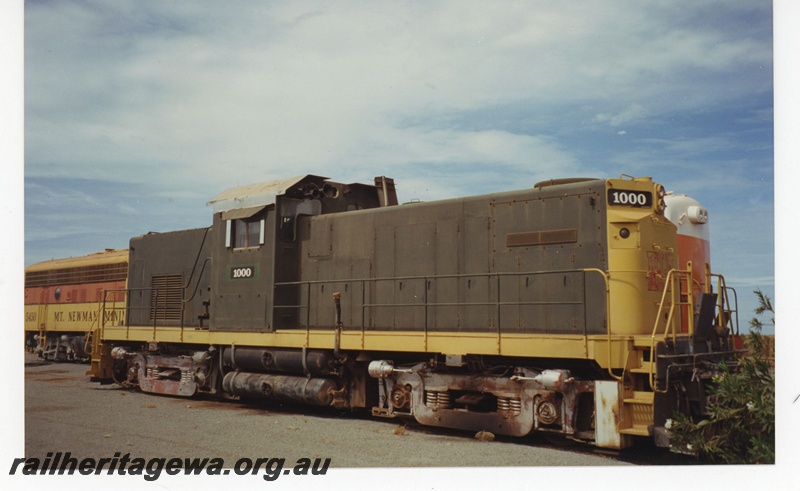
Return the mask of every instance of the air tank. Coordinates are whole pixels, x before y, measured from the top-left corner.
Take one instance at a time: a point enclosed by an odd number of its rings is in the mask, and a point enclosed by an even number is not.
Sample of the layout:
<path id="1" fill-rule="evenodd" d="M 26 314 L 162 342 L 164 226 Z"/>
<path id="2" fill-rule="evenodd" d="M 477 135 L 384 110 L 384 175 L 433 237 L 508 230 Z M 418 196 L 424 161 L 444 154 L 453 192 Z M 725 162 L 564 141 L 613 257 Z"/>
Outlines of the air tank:
<path id="1" fill-rule="evenodd" d="M 333 393 L 337 388 L 336 383 L 329 379 L 241 372 L 230 372 L 223 378 L 222 387 L 225 392 L 241 397 L 264 400 L 271 400 L 321 406 L 329 406 L 333 399 Z"/>

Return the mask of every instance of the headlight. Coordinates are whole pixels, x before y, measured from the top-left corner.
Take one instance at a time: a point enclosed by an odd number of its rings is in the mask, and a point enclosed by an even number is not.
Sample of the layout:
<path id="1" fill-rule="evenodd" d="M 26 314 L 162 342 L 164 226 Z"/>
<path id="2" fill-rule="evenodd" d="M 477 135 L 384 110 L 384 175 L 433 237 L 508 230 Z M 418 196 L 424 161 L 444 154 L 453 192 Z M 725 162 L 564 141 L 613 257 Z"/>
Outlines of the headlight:
<path id="1" fill-rule="evenodd" d="M 708 210 L 700 206 L 693 205 L 689 207 L 687 211 L 687 215 L 689 219 L 692 223 L 701 224 L 707 223 L 708 219 Z"/>

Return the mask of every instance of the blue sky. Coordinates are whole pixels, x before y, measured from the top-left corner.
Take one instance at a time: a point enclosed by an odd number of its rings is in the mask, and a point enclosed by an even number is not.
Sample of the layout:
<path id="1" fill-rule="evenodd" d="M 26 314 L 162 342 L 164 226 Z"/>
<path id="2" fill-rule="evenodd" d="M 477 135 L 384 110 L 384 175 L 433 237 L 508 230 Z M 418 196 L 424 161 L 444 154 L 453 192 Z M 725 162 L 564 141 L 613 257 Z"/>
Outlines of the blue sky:
<path id="1" fill-rule="evenodd" d="M 211 217 L 205 202 L 228 187 L 313 172 L 339 180 L 369 182 L 374 175 L 390 175 L 397 181 L 401 200 L 429 200 L 521 188 L 543 179 L 572 176 L 612 177 L 621 174 L 653 176 L 669 189 L 696 197 L 711 211 L 712 263 L 739 290 L 745 320 L 753 308 L 752 290 L 757 287 L 774 297 L 772 3 L 768 1 L 670 1 L 654 2 L 512 2 L 491 9 L 485 2 L 341 2 L 331 9 L 314 2 L 258 3 L 43 1 L 25 5 L 25 264 L 125 246 L 131 235 L 208 225 Z"/>

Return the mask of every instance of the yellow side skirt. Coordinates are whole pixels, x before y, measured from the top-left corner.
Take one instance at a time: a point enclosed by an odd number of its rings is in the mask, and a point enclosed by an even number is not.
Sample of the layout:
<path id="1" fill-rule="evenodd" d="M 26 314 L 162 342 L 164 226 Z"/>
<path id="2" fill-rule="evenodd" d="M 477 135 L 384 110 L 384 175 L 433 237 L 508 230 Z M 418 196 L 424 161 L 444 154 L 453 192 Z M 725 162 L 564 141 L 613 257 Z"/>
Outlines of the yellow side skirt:
<path id="1" fill-rule="evenodd" d="M 340 335 L 340 349 L 347 351 L 380 351 L 441 353 L 447 355 L 463 355 L 467 354 L 527 357 L 595 360 L 602 368 L 621 369 L 625 367 L 629 352 L 637 342 L 638 337 L 650 342 L 650 336 L 564 335 L 538 334 L 515 334 L 422 332 L 400 331 L 343 331 Z M 333 349 L 337 330 L 283 330 L 261 333 L 248 332 L 212 331 L 199 329 L 134 326 L 107 327 L 103 329 L 102 338 L 104 342 L 150 342 L 224 346 L 228 345 L 323 349 Z M 610 338 L 611 350 L 607 349 Z"/>

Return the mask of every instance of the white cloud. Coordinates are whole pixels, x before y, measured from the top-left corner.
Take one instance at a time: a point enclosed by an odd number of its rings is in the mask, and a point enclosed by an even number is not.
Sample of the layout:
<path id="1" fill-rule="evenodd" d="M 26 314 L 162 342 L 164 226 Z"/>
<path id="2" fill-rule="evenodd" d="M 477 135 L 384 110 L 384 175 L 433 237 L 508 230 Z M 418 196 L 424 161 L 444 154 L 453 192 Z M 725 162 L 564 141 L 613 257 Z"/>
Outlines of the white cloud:
<path id="1" fill-rule="evenodd" d="M 159 175 L 186 174 L 199 165 L 206 171 L 191 178 L 207 184 L 229 176 L 231 167 L 280 174 L 284 165 L 326 169 L 373 145 L 370 162 L 417 160 L 419 148 L 432 148 L 438 158 L 459 158 L 490 143 L 487 137 L 449 127 L 396 128 L 396 121 L 426 119 L 431 115 L 519 103 L 535 111 L 583 100 L 616 98 L 621 94 L 648 104 L 627 103 L 618 110 L 598 113 L 594 121 L 616 126 L 640 121 L 675 104 L 651 96 L 659 90 L 678 90 L 692 78 L 675 78 L 675 72 L 702 69 L 706 78 L 737 63 L 769 63 L 769 55 L 754 39 L 732 40 L 718 30 L 669 29 L 669 18 L 659 18 L 648 8 L 613 4 L 569 6 L 521 3 L 494 9 L 479 3 L 447 2 L 429 5 L 383 4 L 315 11 L 302 2 L 265 9 L 246 5 L 216 9 L 149 4 L 142 10 L 129 3 L 87 9 L 78 4 L 29 8 L 29 150 L 32 174 L 57 172 L 50 162 L 69 160 L 71 172 L 90 176 L 111 164 L 132 180 L 151 172 Z M 509 137 L 495 160 L 506 156 L 513 163 L 530 142 Z M 408 145 L 373 146 L 398 137 Z M 719 97 L 717 92 L 705 91 L 692 99 Z M 467 143 L 459 152 L 447 147 L 456 142 Z M 672 7 L 661 5 L 657 10 L 674 14 Z"/>
<path id="2" fill-rule="evenodd" d="M 615 114 L 608 113 L 595 115 L 594 120 L 601 123 L 607 123 L 614 127 L 639 120 L 645 117 L 647 113 L 644 107 L 638 104 L 631 104 L 621 111 Z"/>
<path id="3" fill-rule="evenodd" d="M 207 222 L 206 200 L 228 187 L 304 173 L 316 173 L 344 181 L 367 181 L 377 174 L 395 177 L 401 199 L 434 199 L 527 187 L 540 180 L 567 176 L 652 175 L 692 193 L 705 189 L 712 203 L 724 202 L 729 191 L 745 189 L 749 155 L 733 166 L 726 150 L 768 145 L 765 138 L 742 142 L 741 128 L 770 124 L 769 102 L 757 109 L 745 104 L 759 97 L 771 100 L 771 2 L 593 2 L 592 3 L 506 2 L 500 7 L 483 2 L 341 3 L 330 9 L 306 2 L 278 3 L 51 2 L 26 4 L 26 177 L 107 179 L 135 187 L 142 195 L 118 195 L 115 212 L 131 220 L 118 228 L 129 233 Z M 701 114 L 728 107 L 740 127 L 674 123 L 674 115 Z M 29 215 L 28 236 L 41 238 L 50 223 L 45 216 Z M 66 229 L 77 230 L 68 220 L 86 220 L 86 211 L 63 219 Z M 741 277 L 769 276 L 755 268 L 735 273 Z"/>

